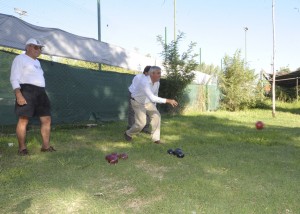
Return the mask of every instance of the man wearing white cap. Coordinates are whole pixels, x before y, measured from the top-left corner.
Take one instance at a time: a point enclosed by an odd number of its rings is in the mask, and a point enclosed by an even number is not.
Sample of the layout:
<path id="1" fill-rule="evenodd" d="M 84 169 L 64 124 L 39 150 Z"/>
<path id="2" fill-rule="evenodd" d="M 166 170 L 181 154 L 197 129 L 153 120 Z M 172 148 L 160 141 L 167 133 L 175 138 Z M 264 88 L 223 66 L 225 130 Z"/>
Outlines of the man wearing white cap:
<path id="1" fill-rule="evenodd" d="M 28 151 L 26 147 L 26 129 L 30 118 L 36 116 L 40 118 L 41 126 L 42 145 L 41 150 L 43 152 L 51 152 L 56 150 L 50 145 L 51 114 L 50 111 L 50 102 L 45 90 L 45 83 L 44 74 L 39 61 L 37 58 L 41 53 L 43 46 L 41 42 L 32 38 L 26 42 L 25 48 L 26 52 L 15 57 L 15 58 L 12 64 L 11 71 L 10 81 L 16 97 L 15 112 L 18 117 L 18 121 L 16 130 L 19 146 L 18 154 L 22 156 L 24 155 L 28 155 Z"/>

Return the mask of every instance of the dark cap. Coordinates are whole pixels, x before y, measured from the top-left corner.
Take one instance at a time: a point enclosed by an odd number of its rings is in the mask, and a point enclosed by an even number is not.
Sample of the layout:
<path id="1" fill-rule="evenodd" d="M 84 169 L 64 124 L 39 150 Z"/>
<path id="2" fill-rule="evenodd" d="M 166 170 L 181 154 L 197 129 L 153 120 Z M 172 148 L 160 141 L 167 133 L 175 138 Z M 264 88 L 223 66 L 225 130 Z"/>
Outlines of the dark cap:
<path id="1" fill-rule="evenodd" d="M 144 69 L 143 73 L 146 74 L 144 73 L 148 73 L 151 67 L 152 66 L 147 65 Z"/>

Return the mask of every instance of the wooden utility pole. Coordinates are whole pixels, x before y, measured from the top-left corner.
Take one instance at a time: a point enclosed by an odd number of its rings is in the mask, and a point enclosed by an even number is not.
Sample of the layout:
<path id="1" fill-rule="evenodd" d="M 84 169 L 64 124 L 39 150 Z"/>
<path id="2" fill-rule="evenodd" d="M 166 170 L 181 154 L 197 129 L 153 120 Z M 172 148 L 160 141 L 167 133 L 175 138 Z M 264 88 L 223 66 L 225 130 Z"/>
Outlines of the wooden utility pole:
<path id="1" fill-rule="evenodd" d="M 275 83 L 276 79 L 275 66 L 275 0 L 272 0 L 272 21 L 273 37 L 273 49 L 272 66 L 273 73 L 272 90 L 272 116 L 274 117 L 276 116 L 275 107 Z"/>
<path id="2" fill-rule="evenodd" d="M 165 52 L 167 48 L 167 27 L 165 27 Z"/>
<path id="3" fill-rule="evenodd" d="M 299 89 L 299 85 L 298 80 L 299 79 L 297 76 L 296 83 L 296 99 L 298 103 L 298 97 L 299 97 L 298 93 Z"/>
<path id="4" fill-rule="evenodd" d="M 201 54 L 201 47 L 199 50 L 199 64 L 201 67 L 202 61 L 202 54 L 201 56 L 202 52 Z"/>
<path id="5" fill-rule="evenodd" d="M 247 35 L 248 27 L 244 27 L 245 35 L 245 61 L 244 64 L 246 68 L 247 65 Z"/>
<path id="6" fill-rule="evenodd" d="M 174 0 L 174 43 L 176 40 L 176 0 Z"/>

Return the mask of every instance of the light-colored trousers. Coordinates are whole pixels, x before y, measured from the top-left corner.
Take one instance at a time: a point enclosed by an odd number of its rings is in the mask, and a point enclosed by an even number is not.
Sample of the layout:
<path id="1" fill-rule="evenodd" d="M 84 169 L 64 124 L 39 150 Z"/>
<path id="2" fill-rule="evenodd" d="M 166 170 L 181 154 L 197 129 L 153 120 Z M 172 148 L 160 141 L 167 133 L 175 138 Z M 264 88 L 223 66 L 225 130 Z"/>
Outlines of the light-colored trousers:
<path id="1" fill-rule="evenodd" d="M 135 113 L 132 107 L 131 100 L 132 100 L 131 98 L 131 94 L 129 91 L 128 100 L 129 103 L 128 108 L 128 122 L 127 129 L 130 129 L 135 122 Z M 148 132 L 152 131 L 150 129 L 150 118 L 147 114 L 147 121 L 145 127 L 144 126 L 143 130 Z"/>
<path id="2" fill-rule="evenodd" d="M 151 136 L 153 142 L 160 140 L 160 132 L 161 120 L 161 116 L 154 103 L 141 104 L 134 100 L 131 100 L 131 104 L 133 109 L 135 113 L 135 122 L 132 127 L 128 130 L 126 132 L 127 135 L 131 137 L 135 134 L 139 133 L 145 126 L 147 121 L 147 114 L 148 116 L 149 114 L 151 127 L 152 127 Z"/>

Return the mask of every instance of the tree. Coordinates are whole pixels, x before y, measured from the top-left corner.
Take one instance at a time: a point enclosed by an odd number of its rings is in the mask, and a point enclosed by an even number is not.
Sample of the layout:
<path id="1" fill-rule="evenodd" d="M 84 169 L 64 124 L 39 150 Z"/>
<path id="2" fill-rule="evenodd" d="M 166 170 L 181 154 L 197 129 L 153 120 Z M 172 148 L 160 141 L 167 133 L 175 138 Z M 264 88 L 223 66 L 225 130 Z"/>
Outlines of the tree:
<path id="1" fill-rule="evenodd" d="M 157 36 L 157 40 L 161 45 L 163 49 L 161 53 L 163 60 L 163 66 L 166 73 L 165 80 L 166 81 L 162 81 L 164 86 L 160 92 L 160 95 L 166 97 L 177 100 L 181 103 L 180 107 L 176 108 L 175 111 L 180 112 L 184 107 L 184 102 L 183 98 L 184 92 L 188 84 L 190 84 L 193 80 L 195 75 L 192 71 L 196 70 L 197 64 L 195 59 L 197 56 L 193 50 L 196 45 L 194 42 L 190 42 L 186 51 L 180 54 L 179 51 L 179 44 L 183 38 L 184 33 L 180 32 L 175 41 L 170 41 L 172 43 L 166 44 L 162 36 Z M 172 109 L 167 107 L 169 112 Z"/>
<path id="2" fill-rule="evenodd" d="M 256 96 L 256 85 L 255 81 L 256 77 L 253 70 L 251 70 L 247 67 L 245 65 L 243 60 L 241 60 L 241 54 L 240 50 L 237 50 L 232 58 L 227 55 L 224 58 L 224 72 L 220 77 L 220 88 L 222 92 L 222 105 L 226 110 L 234 111 L 250 107 L 255 105 Z"/>
<path id="3" fill-rule="evenodd" d="M 208 65 L 204 63 L 202 63 L 198 65 L 197 68 L 198 71 L 211 75 L 218 75 L 221 71 L 220 67 L 218 66 L 216 66 L 212 64 Z"/>

